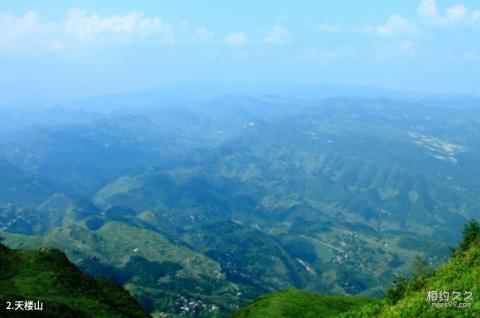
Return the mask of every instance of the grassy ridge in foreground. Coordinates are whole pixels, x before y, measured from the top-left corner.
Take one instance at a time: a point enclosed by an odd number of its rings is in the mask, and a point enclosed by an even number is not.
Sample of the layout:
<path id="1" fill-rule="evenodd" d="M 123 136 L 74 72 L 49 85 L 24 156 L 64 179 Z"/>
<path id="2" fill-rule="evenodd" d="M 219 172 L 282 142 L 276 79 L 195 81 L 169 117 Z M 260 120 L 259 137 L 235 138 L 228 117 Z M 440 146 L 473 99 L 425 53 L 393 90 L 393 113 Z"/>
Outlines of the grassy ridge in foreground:
<path id="1" fill-rule="evenodd" d="M 366 317 L 397 318 L 408 318 L 412 317 L 423 318 L 437 317 L 439 318 L 462 317 L 480 317 L 480 302 L 477 300 L 480 295 L 480 239 L 476 239 L 467 251 L 458 251 L 454 257 L 448 262 L 437 269 L 431 277 L 426 278 L 418 277 L 410 282 L 405 288 L 404 295 L 394 304 L 388 304 L 386 300 L 382 304 L 370 305 L 363 307 L 341 316 L 343 318 L 362 318 Z M 427 298 L 429 291 L 438 292 L 449 292 L 450 302 L 452 297 L 452 292 L 462 292 L 461 300 L 464 296 L 464 292 L 471 292 L 473 297 L 473 301 L 460 301 L 472 303 L 470 308 L 435 308 Z M 437 301 L 434 303 L 442 303 L 442 301 Z"/>
<path id="2" fill-rule="evenodd" d="M 480 303 L 478 299 L 480 292 L 480 225 L 472 219 L 464 228 L 462 241 L 451 259 L 446 263 L 434 270 L 430 269 L 427 265 L 416 267 L 416 271 L 410 279 L 399 277 L 388 290 L 385 299 L 381 301 L 374 301 L 364 298 L 345 296 L 323 296 L 292 290 L 262 296 L 236 313 L 232 318 L 248 318 L 301 317 L 306 318 L 310 317 L 365 318 L 427 318 L 480 317 Z M 456 308 L 453 302 L 470 304 L 465 308 Z M 454 292 L 460 294 L 458 300 L 453 299 Z M 450 303 L 451 305 L 441 308 L 442 304 Z M 467 295 L 471 293 L 471 300 Z"/>
<path id="3" fill-rule="evenodd" d="M 2 306 L 0 310 L 0 317 L 30 317 L 33 312 L 26 312 L 6 310 L 4 305 L 8 302 L 30 300 L 43 302 L 44 311 L 36 311 L 34 317 L 150 317 L 126 291 L 109 281 L 101 279 L 95 279 L 80 272 L 67 258 L 65 254 L 55 249 L 25 250 L 11 250 L 0 243 L 0 299 Z"/>
<path id="4" fill-rule="evenodd" d="M 235 313 L 231 318 L 267 318 L 271 317 L 279 318 L 296 317 L 313 318 L 332 317 L 356 307 L 364 305 L 373 301 L 369 298 L 349 296 L 325 296 L 298 290 L 293 289 L 289 289 L 284 291 L 270 294 L 262 296 L 250 304 Z"/>

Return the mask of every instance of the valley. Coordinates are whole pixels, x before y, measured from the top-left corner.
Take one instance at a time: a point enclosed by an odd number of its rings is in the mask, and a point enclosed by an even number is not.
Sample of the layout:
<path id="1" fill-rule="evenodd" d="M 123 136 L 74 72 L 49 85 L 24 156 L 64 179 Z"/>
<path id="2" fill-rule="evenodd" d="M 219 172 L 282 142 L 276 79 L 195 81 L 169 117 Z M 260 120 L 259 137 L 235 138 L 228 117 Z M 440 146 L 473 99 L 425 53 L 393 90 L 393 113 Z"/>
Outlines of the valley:
<path id="1" fill-rule="evenodd" d="M 45 109 L 13 128 L 0 128 L 0 242 L 12 248 L 58 248 L 83 272 L 98 277 L 106 277 L 125 288 L 145 310 L 157 316 L 226 317 L 262 294 L 292 288 L 334 295 L 356 295 L 362 297 L 382 297 L 386 288 L 395 277 L 406 273 L 417 255 L 424 256 L 432 267 L 441 264 L 450 256 L 449 247 L 458 243 L 462 226 L 472 217 L 479 217 L 480 110 L 476 98 L 360 98 L 346 97 L 301 101 L 277 97 L 224 96 L 196 105 L 127 107 L 121 110 L 98 112 L 87 107 L 75 110 L 60 108 Z"/>

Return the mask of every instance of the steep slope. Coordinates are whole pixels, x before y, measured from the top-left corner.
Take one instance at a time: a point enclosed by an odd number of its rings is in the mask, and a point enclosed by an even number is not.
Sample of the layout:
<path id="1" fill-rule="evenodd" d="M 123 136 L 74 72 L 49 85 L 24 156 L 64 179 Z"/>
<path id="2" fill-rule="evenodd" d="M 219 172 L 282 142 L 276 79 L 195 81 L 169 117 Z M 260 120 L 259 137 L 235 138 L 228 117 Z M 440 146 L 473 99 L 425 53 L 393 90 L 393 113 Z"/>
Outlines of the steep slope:
<path id="1" fill-rule="evenodd" d="M 418 276 L 405 285 L 398 283 L 392 287 L 391 296 L 384 301 L 373 306 L 369 305 L 358 309 L 344 315 L 343 318 L 363 318 L 370 317 L 389 318 L 398 317 L 402 318 L 412 317 L 425 318 L 436 317 L 440 318 L 457 317 L 480 317 L 480 304 L 477 299 L 480 292 L 480 232 L 477 232 L 475 241 L 464 251 L 458 251 L 450 261 L 436 269 L 430 277 Z"/>
<path id="2" fill-rule="evenodd" d="M 477 100 L 467 105 L 460 99 L 432 101 L 428 99 L 410 100 L 338 98 L 296 107 L 296 103 L 251 99 L 222 98 L 195 109 L 153 110 L 140 114 L 124 111 L 90 120 L 41 128 L 27 127 L 18 133 L 0 136 L 0 156 L 7 164 L 0 175 L 11 176 L 0 182 L 0 230 L 24 235 L 5 235 L 7 244 L 18 247 L 56 246 L 60 248 L 87 272 L 111 277 L 129 289 L 148 310 L 181 313 L 186 301 L 219 307 L 226 313 L 260 293 L 294 287 L 329 294 L 355 294 L 380 296 L 393 277 L 406 272 L 415 255 L 420 253 L 435 265 L 448 257 L 448 247 L 459 239 L 457 228 L 479 211 L 480 114 Z M 13 196 L 30 192 L 16 191 L 19 172 L 32 176 L 41 175 L 51 182 L 62 182 L 61 195 L 46 187 L 47 193 L 29 204 L 28 198 Z M 153 241 L 162 248 L 145 252 L 142 247 Z M 77 202 L 79 197 L 94 201 L 84 205 Z M 11 169 L 13 164 L 19 167 L 17 172 Z"/>
<path id="3" fill-rule="evenodd" d="M 92 231 L 78 224 L 70 224 L 63 227 L 53 229 L 48 235 L 42 237 L 22 235 L 2 232 L 4 243 L 12 247 L 40 248 L 46 246 L 50 246 L 63 250 L 74 263 L 83 271 L 91 275 L 110 278 L 130 292 L 141 304 L 144 308 L 153 313 L 181 314 L 190 312 L 222 315 L 233 311 L 239 306 L 259 294 L 256 290 L 230 281 L 221 265 L 204 255 L 194 252 L 187 247 L 173 243 L 159 233 L 120 222 L 107 222 L 96 230 Z"/>
<path id="4" fill-rule="evenodd" d="M 190 152 L 191 162 L 188 166 L 152 169 L 119 178 L 96 193 L 93 201 L 103 208 L 123 206 L 143 214 L 150 225 L 210 255 L 220 255 L 225 244 L 219 241 L 229 235 L 218 235 L 220 240 L 211 240 L 208 250 L 204 247 L 202 229 L 220 221 L 232 221 L 246 228 L 253 228 L 274 239 L 287 253 L 313 275 L 307 276 L 306 286 L 288 283 L 290 287 L 304 287 L 318 292 L 378 295 L 396 274 L 405 272 L 417 253 L 422 253 L 437 265 L 448 256 L 448 245 L 459 240 L 458 230 L 467 219 L 478 214 L 480 145 L 478 141 L 480 113 L 477 108 L 447 101 L 424 101 L 418 102 L 383 99 L 336 98 L 324 101 L 316 106 L 270 121 L 250 121 L 240 135 L 212 149 Z M 241 247 L 229 243 L 230 251 L 242 251 Z"/>
<path id="5" fill-rule="evenodd" d="M 139 212 L 139 216 L 144 222 L 193 248 L 196 251 L 204 254 L 220 263 L 228 278 L 236 282 L 240 282 L 265 291 L 270 291 L 293 287 L 303 288 L 311 275 L 300 262 L 293 257 L 271 236 L 257 228 L 242 224 L 231 220 L 231 211 L 238 205 L 244 205 L 244 210 L 248 209 L 248 200 L 242 201 L 238 199 L 231 199 L 229 191 L 239 187 L 239 183 L 225 178 L 216 178 L 215 174 L 210 177 L 187 170 L 174 171 L 166 173 L 158 169 L 154 169 L 133 177 L 123 177 L 100 191 L 95 198 L 98 205 L 104 207 L 123 206 Z"/>
<path id="6" fill-rule="evenodd" d="M 0 311 L 0 317 L 20 317 L 25 316 L 25 312 L 6 310 L 4 302 L 11 302 L 28 300 L 39 301 L 43 303 L 43 312 L 38 312 L 38 317 L 150 317 L 127 292 L 109 281 L 101 279 L 95 279 L 82 273 L 72 264 L 62 252 L 54 249 L 26 250 L 12 250 L 0 243 L 0 297 L 2 304 Z"/>
<path id="7" fill-rule="evenodd" d="M 453 256 L 449 261 L 434 270 L 430 269 L 427 264 L 421 262 L 415 267 L 415 271 L 410 278 L 399 277 L 387 291 L 386 296 L 383 300 L 376 300 L 347 296 L 327 296 L 311 294 L 293 290 L 261 296 L 256 300 L 235 313 L 231 318 L 247 318 L 300 317 L 379 318 L 421 318 L 480 317 L 480 304 L 477 299 L 480 289 L 480 226 L 474 220 L 465 226 L 463 240 Z"/>

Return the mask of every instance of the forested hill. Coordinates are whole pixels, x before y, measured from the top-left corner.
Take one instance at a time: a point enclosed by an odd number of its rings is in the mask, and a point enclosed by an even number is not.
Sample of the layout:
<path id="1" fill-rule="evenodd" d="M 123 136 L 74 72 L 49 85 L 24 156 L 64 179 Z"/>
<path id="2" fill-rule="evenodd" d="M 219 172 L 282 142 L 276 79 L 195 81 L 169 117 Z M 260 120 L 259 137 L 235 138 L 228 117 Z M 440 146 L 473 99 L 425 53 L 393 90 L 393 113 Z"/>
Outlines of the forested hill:
<path id="1" fill-rule="evenodd" d="M 249 96 L 223 96 L 199 105 L 152 105 L 140 111 L 134 104 L 128 109 L 109 112 L 79 111 L 59 107 L 25 115 L 13 109 L 0 119 L 0 234 L 3 244 L 13 249 L 58 248 L 84 273 L 97 277 L 107 277 L 127 290 L 145 310 L 155 316 L 227 317 L 261 295 L 293 288 L 326 295 L 358 295 L 379 298 L 398 275 L 406 274 L 419 253 L 434 268 L 450 258 L 449 246 L 461 240 L 461 228 L 471 218 L 480 218 L 480 99 L 417 97 L 399 99 L 340 97 L 323 100 L 301 101 L 281 97 Z M 3 125 L 10 117 L 15 124 Z"/>
<path id="2" fill-rule="evenodd" d="M 385 298 L 379 301 L 368 300 L 364 298 L 348 296 L 329 296 L 317 295 L 294 290 L 289 290 L 262 296 L 233 315 L 234 318 L 307 317 L 370 318 L 374 317 L 389 318 L 408 318 L 415 317 L 419 318 L 442 317 L 480 317 L 480 304 L 477 299 L 480 292 L 480 229 L 477 222 L 471 221 L 464 229 L 462 241 L 450 260 L 435 270 L 429 268 L 427 264 L 417 261 L 410 277 L 399 276 L 387 291 Z"/>
<path id="3" fill-rule="evenodd" d="M 95 279 L 80 272 L 75 265 L 69 262 L 65 254 L 58 250 L 45 248 L 38 250 L 14 250 L 0 244 L 0 298 L 1 304 L 0 317 L 119 317 L 150 317 L 127 292 L 112 282 L 102 279 Z M 24 305 L 27 300 L 35 302 L 35 307 L 31 308 Z M 18 307 L 16 301 L 23 302 Z"/>

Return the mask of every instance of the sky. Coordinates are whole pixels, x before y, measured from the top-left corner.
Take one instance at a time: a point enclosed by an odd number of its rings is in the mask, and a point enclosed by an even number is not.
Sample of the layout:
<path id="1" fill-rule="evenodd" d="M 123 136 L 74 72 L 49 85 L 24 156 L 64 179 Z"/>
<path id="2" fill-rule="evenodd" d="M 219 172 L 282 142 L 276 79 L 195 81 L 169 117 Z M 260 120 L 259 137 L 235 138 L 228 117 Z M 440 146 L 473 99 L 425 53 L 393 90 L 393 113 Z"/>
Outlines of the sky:
<path id="1" fill-rule="evenodd" d="M 480 94 L 480 1 L 468 0 L 337 1 L 305 0 L 290 1 L 274 0 L 253 1 L 195 0 L 116 1 L 0 0 L 0 105 L 11 105 L 60 102 L 88 96 L 139 91 L 180 82 L 231 82 L 301 84 L 334 84 L 381 87 L 392 90 L 447 94 Z"/>

